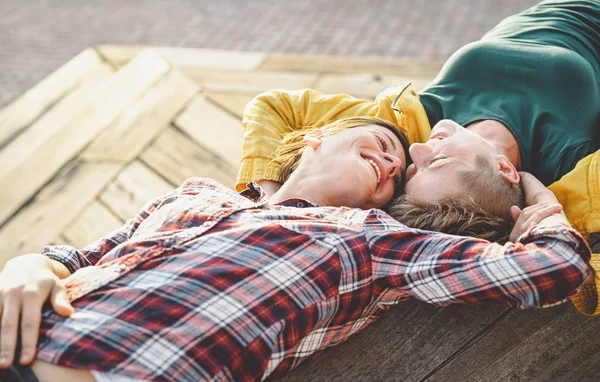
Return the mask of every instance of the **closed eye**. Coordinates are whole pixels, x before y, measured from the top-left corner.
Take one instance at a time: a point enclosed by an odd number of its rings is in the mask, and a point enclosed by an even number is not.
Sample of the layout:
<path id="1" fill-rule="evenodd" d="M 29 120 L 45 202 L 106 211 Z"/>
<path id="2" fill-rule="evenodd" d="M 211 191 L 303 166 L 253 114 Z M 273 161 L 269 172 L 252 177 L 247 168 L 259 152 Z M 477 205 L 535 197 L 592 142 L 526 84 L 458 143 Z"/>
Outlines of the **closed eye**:
<path id="1" fill-rule="evenodd" d="M 428 167 L 431 167 L 435 163 L 439 161 L 441 161 L 445 159 L 448 159 L 448 157 L 444 155 L 439 155 L 435 157 L 434 157 L 432 161 L 430 163 Z M 443 163 L 442 161 L 441 163 Z"/>
<path id="2" fill-rule="evenodd" d="M 387 152 L 388 146 L 388 145 L 385 141 L 380 135 L 376 134 L 375 135 L 375 136 L 379 142 L 381 147 L 384 152 Z"/>

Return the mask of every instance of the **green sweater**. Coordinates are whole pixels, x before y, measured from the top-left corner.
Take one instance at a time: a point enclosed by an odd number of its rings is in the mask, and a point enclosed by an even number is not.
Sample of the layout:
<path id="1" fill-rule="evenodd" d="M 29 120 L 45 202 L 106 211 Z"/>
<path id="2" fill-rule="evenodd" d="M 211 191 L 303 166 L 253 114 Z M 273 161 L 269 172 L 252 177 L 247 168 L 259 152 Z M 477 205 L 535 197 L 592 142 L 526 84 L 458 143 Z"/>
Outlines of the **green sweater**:
<path id="1" fill-rule="evenodd" d="M 524 12 L 506 19 L 478 41 L 465 46 L 449 59 L 438 76 L 421 94 L 421 99 L 432 126 L 441 119 L 451 119 L 464 126 L 476 121 L 486 119 L 497 120 L 508 127 L 518 142 L 523 160 L 523 169 L 534 174 L 547 185 L 557 180 L 572 169 L 579 160 L 600 148 L 600 0 L 585 1 L 545 1 Z"/>

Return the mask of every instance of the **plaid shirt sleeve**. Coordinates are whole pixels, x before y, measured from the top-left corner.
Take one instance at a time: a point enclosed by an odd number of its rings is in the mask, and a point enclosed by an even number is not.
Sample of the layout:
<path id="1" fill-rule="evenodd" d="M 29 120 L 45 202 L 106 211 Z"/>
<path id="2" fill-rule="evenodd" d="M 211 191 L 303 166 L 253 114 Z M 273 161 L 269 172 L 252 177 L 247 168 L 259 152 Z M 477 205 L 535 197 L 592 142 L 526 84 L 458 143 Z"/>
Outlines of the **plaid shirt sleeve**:
<path id="1" fill-rule="evenodd" d="M 542 307 L 562 302 L 577 291 L 589 274 L 590 250 L 583 238 L 574 230 L 566 226 L 536 227 L 523 234 L 518 242 L 501 245 L 477 239 L 409 229 L 378 216 L 372 222 L 369 242 L 371 247 L 374 276 L 381 289 L 380 302 L 392 304 L 410 296 L 432 304 L 443 306 L 453 303 L 505 302 L 517 308 Z"/>
<path id="2" fill-rule="evenodd" d="M 189 179 L 177 189 L 161 197 L 159 197 L 147 203 L 134 217 L 130 219 L 121 227 L 108 234 L 107 236 L 100 238 L 93 243 L 81 249 L 77 249 L 71 246 L 65 245 L 48 246 L 44 247 L 41 253 L 46 256 L 61 263 L 67 267 L 72 274 L 77 270 L 87 266 L 94 265 L 106 254 L 114 248 L 128 240 L 135 232 L 140 225 L 150 214 L 161 206 L 169 203 L 176 199 L 180 194 L 192 192 L 200 185 L 198 178 L 193 179 Z"/>

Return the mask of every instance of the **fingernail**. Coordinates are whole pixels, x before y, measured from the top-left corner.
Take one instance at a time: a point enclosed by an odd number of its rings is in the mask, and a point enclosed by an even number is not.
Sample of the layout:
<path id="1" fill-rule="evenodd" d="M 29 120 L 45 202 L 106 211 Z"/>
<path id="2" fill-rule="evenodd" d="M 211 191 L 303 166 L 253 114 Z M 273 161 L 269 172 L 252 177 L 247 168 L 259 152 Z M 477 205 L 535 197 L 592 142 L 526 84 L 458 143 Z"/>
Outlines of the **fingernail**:
<path id="1" fill-rule="evenodd" d="M 8 363 L 8 358 L 7 356 L 3 356 L 1 357 L 0 358 L 0 365 L 4 365 Z"/>
<path id="2" fill-rule="evenodd" d="M 29 361 L 31 356 L 30 353 L 26 352 L 25 352 L 21 354 L 20 361 L 21 363 Z"/>

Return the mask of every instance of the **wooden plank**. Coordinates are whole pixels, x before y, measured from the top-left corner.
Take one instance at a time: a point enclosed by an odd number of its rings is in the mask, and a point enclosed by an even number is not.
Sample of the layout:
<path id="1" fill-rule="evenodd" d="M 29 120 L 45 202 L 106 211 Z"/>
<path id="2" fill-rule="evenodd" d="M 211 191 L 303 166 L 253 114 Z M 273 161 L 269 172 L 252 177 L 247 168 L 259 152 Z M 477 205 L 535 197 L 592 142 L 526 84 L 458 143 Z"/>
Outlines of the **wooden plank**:
<path id="1" fill-rule="evenodd" d="M 229 187 L 234 188 L 238 167 L 237 163 L 235 166 L 192 140 L 186 135 L 174 128 L 170 128 L 163 133 L 151 147 L 147 149 L 141 157 L 142 161 L 174 185 L 180 185 L 188 177 L 196 176 L 212 178 Z"/>
<path id="2" fill-rule="evenodd" d="M 571 304 L 567 303 L 551 309 L 535 309 L 511 313 L 505 320 L 494 326 L 490 332 L 452 360 L 440 370 L 432 375 L 428 381 L 517 381 L 580 381 L 597 379 L 596 367 L 600 362 L 600 321 L 579 314 Z"/>
<path id="3" fill-rule="evenodd" d="M 181 115 L 176 119 L 175 124 L 202 146 L 229 162 L 231 167 L 236 167 L 239 161 L 243 134 L 243 130 L 241 124 L 241 120 L 232 116 L 227 112 L 208 100 L 203 96 L 199 96 L 195 98 Z"/>
<path id="4" fill-rule="evenodd" d="M 10 157 L 3 164 L 5 168 L 0 169 L 0 225 L 44 185 L 66 163 L 96 136 L 109 126 L 126 110 L 129 105 L 144 94 L 162 77 L 170 70 L 170 66 L 165 60 L 150 52 L 143 52 L 126 66 L 110 77 L 91 100 L 85 99 L 63 115 L 56 117 L 57 124 L 60 128 L 56 133 L 44 140 L 39 148 L 17 162 Z M 22 133 L 23 141 L 10 143 L 17 149 L 27 150 L 28 141 Z"/>
<path id="5" fill-rule="evenodd" d="M 257 69 L 267 71 L 271 70 L 320 72 L 337 73 L 358 73 L 377 74 L 382 75 L 386 74 L 393 75 L 423 77 L 435 77 L 443 65 L 444 61 L 407 59 L 387 57 L 343 57 L 321 56 L 309 56 L 297 54 L 268 54 L 263 62 Z"/>
<path id="6" fill-rule="evenodd" d="M 373 98 L 378 94 L 388 87 L 400 86 L 410 81 L 417 90 L 424 88 L 433 78 L 424 77 L 397 76 L 362 74 L 350 74 L 346 75 L 334 74 L 327 74 L 321 76 L 314 85 L 313 88 L 322 92 L 330 94 L 348 94 L 362 97 Z"/>
<path id="7" fill-rule="evenodd" d="M 121 166 L 113 164 L 96 164 L 73 161 L 63 168 L 51 182 L 0 230 L 0 244 L 2 248 L 0 252 L 0 267 L 9 259 L 17 255 L 33 252 L 38 252 L 48 243 L 56 238 L 74 217 L 78 216 L 82 211 L 117 173 Z"/>
<path id="8" fill-rule="evenodd" d="M 110 69 L 104 67 L 104 70 L 97 72 L 96 76 L 88 81 L 64 98 L 46 113 L 24 132 L 14 140 L 0 152 L 0 163 L 4 163 L 0 170 L 0 179 L 7 177 L 12 173 L 21 165 L 38 152 L 46 145 L 48 140 L 57 134 L 60 134 L 62 129 L 64 129 L 66 120 L 74 113 L 81 110 L 87 103 L 91 103 L 96 98 L 98 90 L 107 80 L 113 73 Z"/>
<path id="9" fill-rule="evenodd" d="M 177 47 L 161 47 L 157 46 L 153 47 L 120 45 L 101 45 L 96 48 L 104 58 L 116 66 L 119 67 L 127 63 L 144 49 L 151 49 L 179 68 L 184 69 L 192 68 L 199 69 L 231 70 L 244 71 L 253 71 L 261 64 L 265 56 L 263 53 L 232 51 L 201 49 L 197 49 Z"/>
<path id="10" fill-rule="evenodd" d="M 284 89 L 293 90 L 311 87 L 315 82 L 317 78 L 317 73 L 311 73 L 279 72 L 274 71 L 266 72 L 240 72 L 208 70 L 193 68 L 186 68 L 184 73 L 203 86 L 203 90 L 209 92 L 245 94 L 255 95 L 262 92 L 273 89 Z"/>
<path id="11" fill-rule="evenodd" d="M 0 146 L 4 145 L 12 138 L 38 118 L 43 113 L 55 103 L 75 88 L 96 76 L 98 71 L 107 71 L 108 67 L 93 49 L 87 49 L 68 62 L 0 111 Z"/>
<path id="12" fill-rule="evenodd" d="M 159 196 L 166 194 L 174 189 L 174 185 L 169 183 L 155 173 L 145 165 L 138 161 L 135 161 L 125 168 L 114 181 L 110 183 L 106 189 L 100 196 L 100 200 L 106 205 L 121 219 L 125 221 L 135 216 L 144 205 L 149 201 Z"/>
<path id="13" fill-rule="evenodd" d="M 441 309 L 416 301 L 407 301 L 392 309 L 386 316 L 346 342 L 328 350 L 316 360 L 308 362 L 289 374 L 284 380 L 290 382 L 337 380 L 342 381 L 420 381 L 492 322 L 502 315 L 506 308 L 499 305 L 473 306 L 457 305 Z"/>
<path id="14" fill-rule="evenodd" d="M 184 107 L 198 91 L 198 87 L 177 70 L 173 69 L 152 88 L 143 98 L 129 106 L 121 116 L 118 121 L 106 129 L 88 146 L 82 155 L 85 160 L 105 160 L 127 162 L 138 156 L 140 152 L 168 126 L 170 122 Z"/>
<path id="15" fill-rule="evenodd" d="M 254 97 L 253 95 L 243 94 L 214 93 L 213 93 L 206 93 L 207 99 L 208 99 L 241 120 L 243 116 L 243 112 L 245 107 Z"/>
<path id="16" fill-rule="evenodd" d="M 97 201 L 92 201 L 83 211 L 80 215 L 71 222 L 64 230 L 62 235 L 55 242 L 61 243 L 63 238 L 69 244 L 76 248 L 82 248 L 122 226 L 123 222 L 104 206 Z"/>

